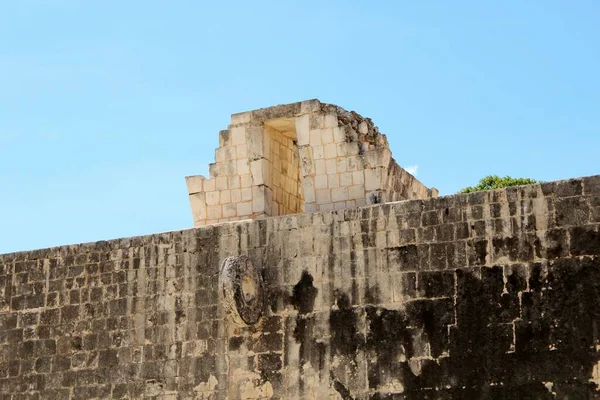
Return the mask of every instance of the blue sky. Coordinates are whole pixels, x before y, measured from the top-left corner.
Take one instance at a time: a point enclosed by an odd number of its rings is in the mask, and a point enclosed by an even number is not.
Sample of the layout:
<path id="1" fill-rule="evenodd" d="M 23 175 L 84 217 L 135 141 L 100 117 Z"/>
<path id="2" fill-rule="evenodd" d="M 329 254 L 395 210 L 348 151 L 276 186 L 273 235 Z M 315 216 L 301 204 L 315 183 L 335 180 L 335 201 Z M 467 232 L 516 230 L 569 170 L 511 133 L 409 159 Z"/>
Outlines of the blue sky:
<path id="1" fill-rule="evenodd" d="M 314 98 L 333 103 L 372 118 L 390 142 L 394 156 L 402 166 L 418 166 L 417 176 L 425 185 L 437 187 L 442 194 L 451 194 L 490 173 L 553 180 L 600 173 L 600 1 L 585 1 L 313 1 L 204 1 L 4 1 L 0 6 L 0 253 L 188 228 L 193 225 L 183 176 L 206 173 L 218 143 L 218 131 L 227 127 L 230 113 Z"/>

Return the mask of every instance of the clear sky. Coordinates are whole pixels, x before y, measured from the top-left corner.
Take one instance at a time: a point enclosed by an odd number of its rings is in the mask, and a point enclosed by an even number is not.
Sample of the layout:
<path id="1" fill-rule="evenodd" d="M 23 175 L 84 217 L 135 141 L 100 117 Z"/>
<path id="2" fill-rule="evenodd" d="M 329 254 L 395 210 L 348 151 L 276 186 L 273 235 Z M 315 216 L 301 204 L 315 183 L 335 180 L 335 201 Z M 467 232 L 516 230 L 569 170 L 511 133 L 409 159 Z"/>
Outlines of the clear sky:
<path id="1" fill-rule="evenodd" d="M 206 174 L 218 143 L 218 131 L 227 127 L 231 113 L 314 98 L 336 104 L 371 118 L 388 137 L 398 164 L 415 169 L 418 180 L 449 195 L 491 173 L 554 180 L 600 173 L 600 1 L 479 1 L 121 1 L 29 0 L 0 2 L 0 253 L 188 228 L 193 225 L 183 176 Z"/>

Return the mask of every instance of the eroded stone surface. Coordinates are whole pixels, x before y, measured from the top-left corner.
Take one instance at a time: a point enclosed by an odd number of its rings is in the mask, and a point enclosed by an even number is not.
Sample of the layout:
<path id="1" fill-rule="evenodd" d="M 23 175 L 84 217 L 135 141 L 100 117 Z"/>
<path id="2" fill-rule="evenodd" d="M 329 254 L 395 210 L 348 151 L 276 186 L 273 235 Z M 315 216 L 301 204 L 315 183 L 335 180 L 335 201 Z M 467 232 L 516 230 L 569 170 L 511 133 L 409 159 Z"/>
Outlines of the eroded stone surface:
<path id="1" fill-rule="evenodd" d="M 597 398 L 600 360 L 600 212 L 600 176 L 434 199 L 413 200 L 331 212 L 321 212 L 210 226 L 184 231 L 11 254 L 0 255 L 0 398 L 74 399 L 79 398 L 240 399 L 245 398 L 302 399 L 420 399 L 493 398 L 506 399 Z M 226 314 L 219 291 L 219 271 L 224 258 L 244 255 L 261 271 L 266 297 L 261 318 L 253 325 L 237 324 Z M 238 115 L 235 119 L 252 121 L 252 116 Z"/>

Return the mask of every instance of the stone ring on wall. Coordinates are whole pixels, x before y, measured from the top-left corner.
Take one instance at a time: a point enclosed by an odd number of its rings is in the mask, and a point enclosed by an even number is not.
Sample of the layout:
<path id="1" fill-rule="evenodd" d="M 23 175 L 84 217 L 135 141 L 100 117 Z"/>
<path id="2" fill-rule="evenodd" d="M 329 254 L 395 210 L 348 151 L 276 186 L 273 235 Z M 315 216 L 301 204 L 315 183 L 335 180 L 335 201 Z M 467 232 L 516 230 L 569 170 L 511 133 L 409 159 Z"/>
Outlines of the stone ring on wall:
<path id="1" fill-rule="evenodd" d="M 221 265 L 219 277 L 219 289 L 221 293 L 224 307 L 227 314 L 229 314 L 236 323 L 244 325 L 252 325 L 258 322 L 262 315 L 264 303 L 264 294 L 262 278 L 260 273 L 247 256 L 242 255 L 229 257 L 224 260 Z"/>

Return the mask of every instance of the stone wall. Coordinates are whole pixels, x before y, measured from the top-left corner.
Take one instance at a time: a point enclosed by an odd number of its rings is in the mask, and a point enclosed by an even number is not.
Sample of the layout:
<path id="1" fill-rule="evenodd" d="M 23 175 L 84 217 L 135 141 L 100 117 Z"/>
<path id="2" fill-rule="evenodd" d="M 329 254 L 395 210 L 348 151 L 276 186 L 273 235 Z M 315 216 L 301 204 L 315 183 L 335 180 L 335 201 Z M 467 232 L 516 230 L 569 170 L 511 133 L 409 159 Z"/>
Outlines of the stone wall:
<path id="1" fill-rule="evenodd" d="M 215 163 L 211 164 L 209 177 L 191 176 L 186 178 L 195 226 L 303 212 L 327 211 L 354 208 L 386 201 L 436 197 L 437 190 L 428 188 L 399 166 L 392 158 L 386 136 L 380 133 L 371 120 L 337 106 L 312 100 L 276 106 L 232 115 L 230 127 L 220 133 L 220 146 L 215 153 Z"/>
<path id="2" fill-rule="evenodd" d="M 600 377 L 600 176 L 434 199 L 413 200 L 347 210 L 313 213 L 209 226 L 185 231 L 3 255 L 0 259 L 0 399 L 88 399 L 95 398 L 226 399 L 306 398 L 315 399 L 432 399 L 485 398 L 504 399 L 599 398 Z M 254 286 L 241 281 L 242 298 L 221 291 L 220 266 L 227 257 L 245 255 L 263 277 Z M 260 304 L 262 316 L 256 324 L 245 325 L 234 319 L 228 310 Z"/>

